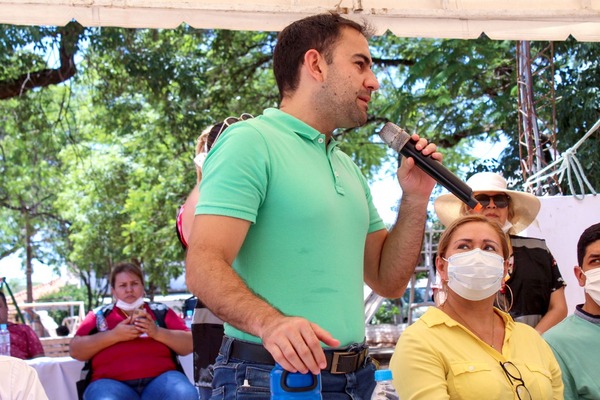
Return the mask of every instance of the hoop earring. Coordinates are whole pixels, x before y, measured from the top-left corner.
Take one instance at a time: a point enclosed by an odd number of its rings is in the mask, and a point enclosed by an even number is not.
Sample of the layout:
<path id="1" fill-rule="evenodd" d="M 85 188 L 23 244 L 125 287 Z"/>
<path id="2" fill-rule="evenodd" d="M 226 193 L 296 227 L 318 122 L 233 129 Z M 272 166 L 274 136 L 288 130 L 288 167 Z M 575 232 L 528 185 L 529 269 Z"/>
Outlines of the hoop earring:
<path id="1" fill-rule="evenodd" d="M 434 296 L 434 303 L 439 307 L 443 307 L 447 299 L 448 295 L 448 291 L 447 280 L 442 280 L 441 283 L 441 289 L 439 289 L 439 287 Z"/>
<path id="2" fill-rule="evenodd" d="M 506 285 L 506 283 L 503 283 L 502 287 L 496 294 L 495 304 L 500 310 L 508 314 L 512 308 L 513 304 L 513 294 L 512 290 L 509 285 Z"/>

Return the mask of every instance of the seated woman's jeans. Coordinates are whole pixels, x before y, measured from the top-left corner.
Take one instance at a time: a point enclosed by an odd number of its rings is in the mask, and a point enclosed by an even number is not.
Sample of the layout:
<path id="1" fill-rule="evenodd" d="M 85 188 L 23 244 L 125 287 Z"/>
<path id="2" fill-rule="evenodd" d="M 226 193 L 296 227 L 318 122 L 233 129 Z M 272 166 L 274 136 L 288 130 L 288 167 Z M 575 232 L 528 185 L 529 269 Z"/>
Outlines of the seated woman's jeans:
<path id="1" fill-rule="evenodd" d="M 110 379 L 101 379 L 91 382 L 84 393 L 83 400 L 134 400 L 138 399 L 145 400 L 199 400 L 198 391 L 190 381 L 185 374 L 177 371 L 168 371 L 154 378 L 148 378 L 122 382 Z"/>

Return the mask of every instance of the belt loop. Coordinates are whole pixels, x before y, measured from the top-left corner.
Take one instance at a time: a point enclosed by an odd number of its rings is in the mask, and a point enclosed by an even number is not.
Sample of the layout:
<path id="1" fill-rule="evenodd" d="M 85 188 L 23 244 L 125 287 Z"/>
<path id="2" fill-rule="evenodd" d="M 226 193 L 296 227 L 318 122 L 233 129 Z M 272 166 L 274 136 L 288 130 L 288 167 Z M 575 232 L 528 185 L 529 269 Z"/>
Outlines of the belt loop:
<path id="1" fill-rule="evenodd" d="M 225 359 L 224 362 L 229 362 L 229 359 L 231 355 L 231 350 L 234 339 L 230 337 L 224 335 L 223 339 L 219 352 L 220 354 L 224 356 Z"/>

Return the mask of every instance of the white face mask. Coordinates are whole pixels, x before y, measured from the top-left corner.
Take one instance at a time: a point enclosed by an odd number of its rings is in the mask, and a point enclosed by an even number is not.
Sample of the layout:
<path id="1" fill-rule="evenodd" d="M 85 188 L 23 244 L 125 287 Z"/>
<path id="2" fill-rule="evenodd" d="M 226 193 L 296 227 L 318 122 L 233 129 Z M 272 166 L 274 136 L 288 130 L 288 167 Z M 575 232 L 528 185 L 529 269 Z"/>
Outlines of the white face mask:
<path id="1" fill-rule="evenodd" d="M 585 291 L 593 300 L 596 304 L 600 306 L 600 268 L 596 268 L 583 273 L 586 277 L 586 282 L 584 286 Z"/>
<path id="2" fill-rule="evenodd" d="M 502 257 L 497 254 L 482 250 L 478 248 L 467 252 L 455 254 L 448 258 L 448 286 L 457 294 L 466 299 L 473 301 L 478 301 L 489 297 L 500 290 L 504 273 L 504 261 Z"/>
<path id="3" fill-rule="evenodd" d="M 132 311 L 136 309 L 141 307 L 144 302 L 144 300 L 143 296 L 136 300 L 132 303 L 128 303 L 122 300 L 118 300 L 116 303 L 116 306 L 125 311 Z"/>

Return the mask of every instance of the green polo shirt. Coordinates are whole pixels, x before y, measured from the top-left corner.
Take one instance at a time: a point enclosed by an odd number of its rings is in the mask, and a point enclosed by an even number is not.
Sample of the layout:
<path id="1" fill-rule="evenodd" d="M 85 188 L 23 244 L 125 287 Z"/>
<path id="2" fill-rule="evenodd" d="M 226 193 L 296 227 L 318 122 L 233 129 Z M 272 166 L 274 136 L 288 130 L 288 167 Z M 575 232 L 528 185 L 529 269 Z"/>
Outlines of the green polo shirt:
<path id="1" fill-rule="evenodd" d="M 365 334 L 363 288 L 364 248 L 367 234 L 385 228 L 373 204 L 368 184 L 358 168 L 347 155 L 338 149 L 335 140 L 325 143 L 325 136 L 301 121 L 277 109 L 267 109 L 262 116 L 232 125 L 221 136 L 210 152 L 204 164 L 200 200 L 195 213 L 230 216 L 251 221 L 251 226 L 233 267 L 252 290 L 287 315 L 304 317 L 327 330 L 344 345 L 363 340 Z M 225 324 L 226 334 L 239 339 L 258 342 L 258 338 Z"/>

